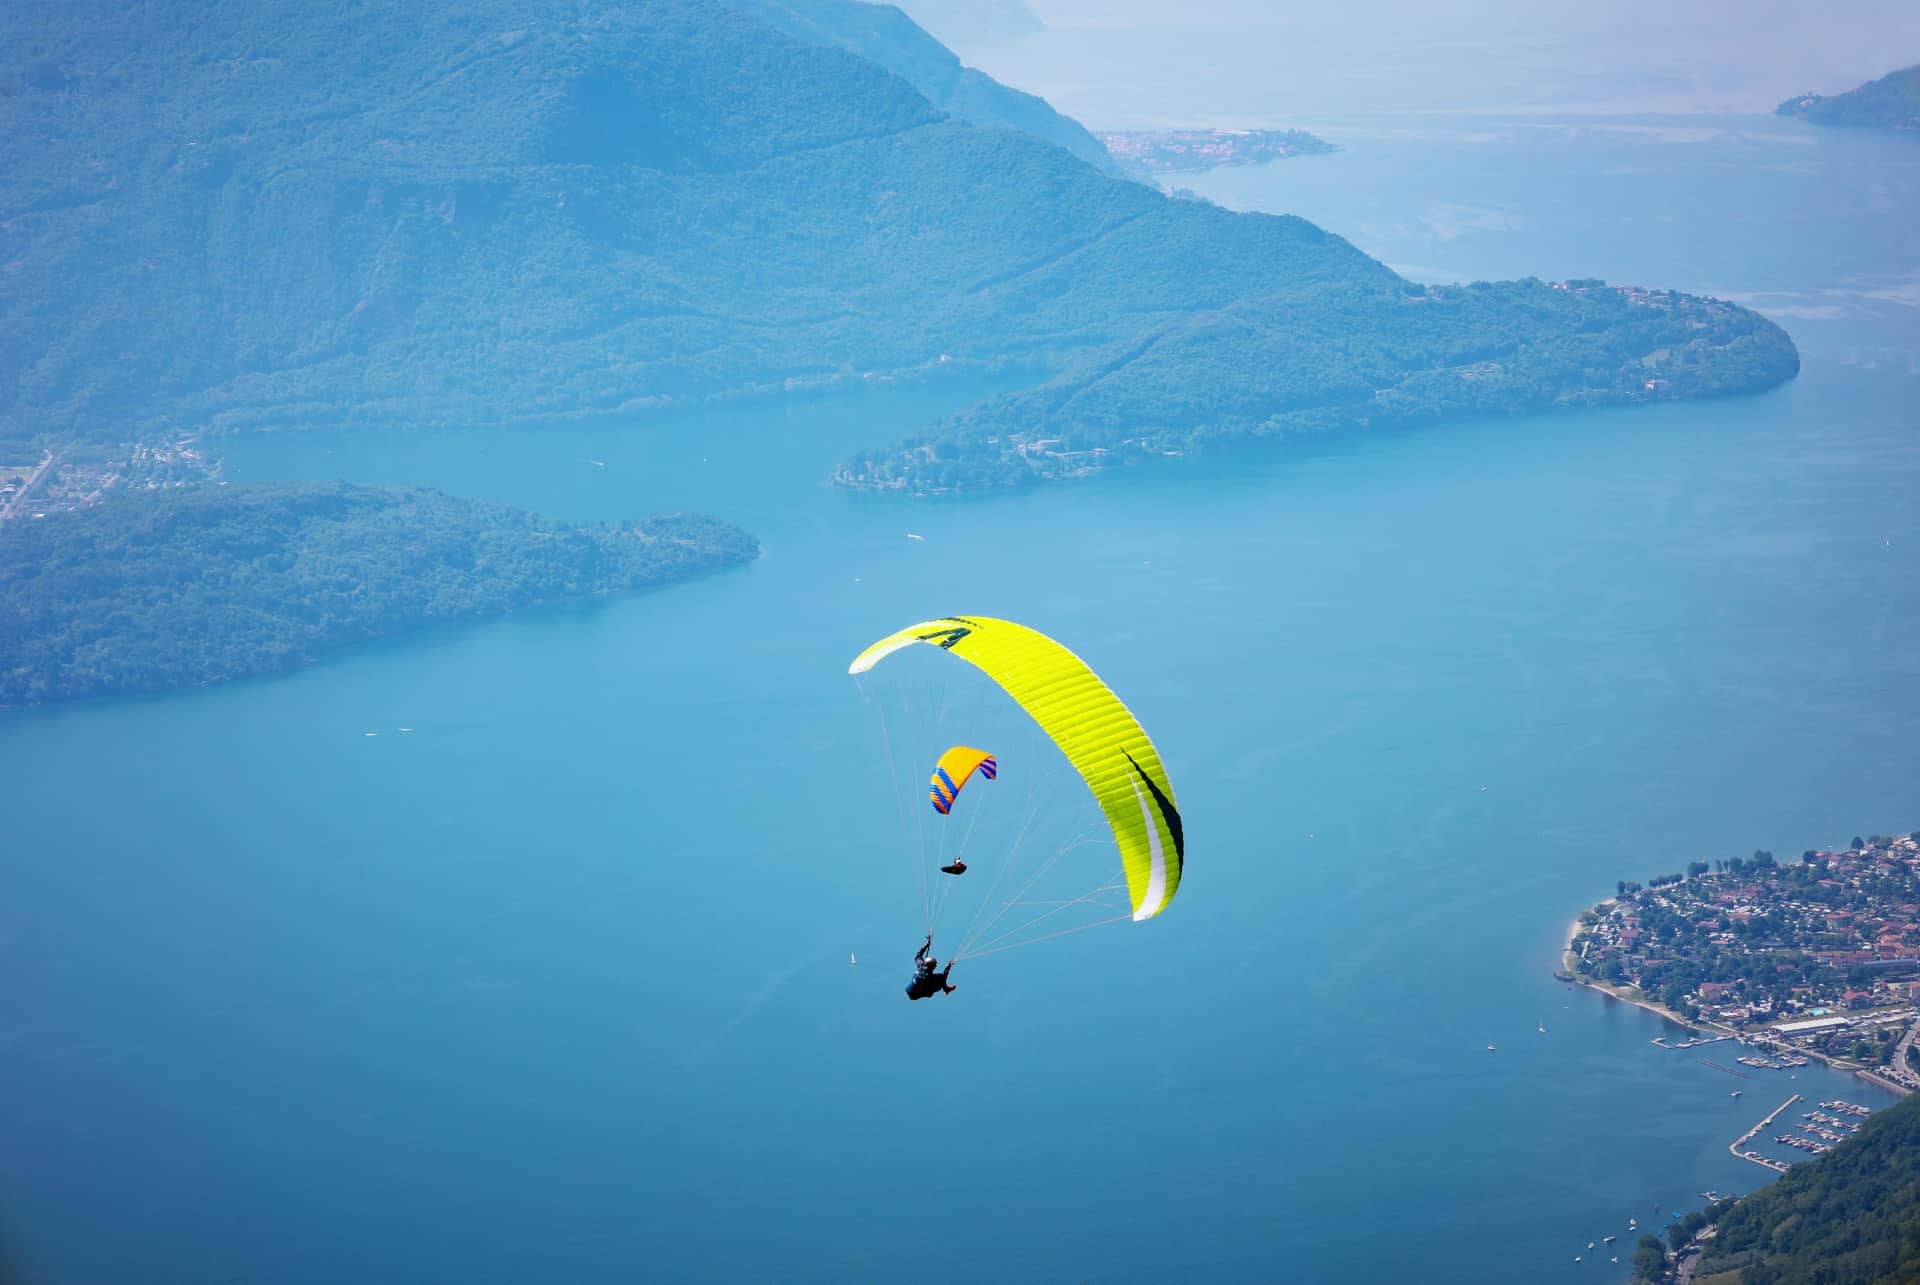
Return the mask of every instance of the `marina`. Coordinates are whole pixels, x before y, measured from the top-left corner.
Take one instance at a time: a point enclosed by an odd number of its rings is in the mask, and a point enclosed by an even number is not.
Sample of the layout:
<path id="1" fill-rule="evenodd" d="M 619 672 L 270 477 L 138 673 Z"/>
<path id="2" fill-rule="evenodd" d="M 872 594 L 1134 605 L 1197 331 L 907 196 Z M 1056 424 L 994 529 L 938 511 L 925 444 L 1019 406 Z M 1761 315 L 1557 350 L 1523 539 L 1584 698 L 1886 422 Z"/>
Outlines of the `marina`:
<path id="1" fill-rule="evenodd" d="M 1774 1143 L 1814 1155 L 1824 1154 L 1860 1130 L 1859 1119 L 1871 1114 L 1870 1108 L 1837 1099 L 1819 1103 L 1820 1109 L 1801 1113 L 1801 1119 L 1786 1131 L 1772 1137 Z M 1777 1172 L 1785 1173 L 1790 1165 L 1750 1149 L 1748 1144 L 1801 1098 L 1796 1094 L 1729 1146 L 1729 1151 L 1734 1155 Z"/>
<path id="2" fill-rule="evenodd" d="M 1857 1133 L 1860 1127 L 1858 1123 L 1838 1118 L 1818 1111 L 1803 1113 L 1803 1119 L 1834 1129 L 1842 1130 L 1848 1133 Z"/>
<path id="3" fill-rule="evenodd" d="M 1785 1173 L 1790 1166 L 1786 1163 L 1769 1158 L 1756 1151 L 1746 1148 L 1748 1143 L 1782 1114 L 1802 1099 L 1800 1094 L 1794 1094 L 1728 1146 L 1731 1154 L 1779 1173 Z M 1786 1141 L 1789 1135 L 1782 1135 L 1777 1141 Z M 1808 1148 L 1818 1144 L 1808 1143 Z"/>
<path id="4" fill-rule="evenodd" d="M 1776 1142 L 1784 1145 L 1816 1154 L 1823 1154 L 1831 1149 L 1829 1145 L 1816 1142 L 1789 1134 L 1782 1134 L 1775 1138 Z"/>

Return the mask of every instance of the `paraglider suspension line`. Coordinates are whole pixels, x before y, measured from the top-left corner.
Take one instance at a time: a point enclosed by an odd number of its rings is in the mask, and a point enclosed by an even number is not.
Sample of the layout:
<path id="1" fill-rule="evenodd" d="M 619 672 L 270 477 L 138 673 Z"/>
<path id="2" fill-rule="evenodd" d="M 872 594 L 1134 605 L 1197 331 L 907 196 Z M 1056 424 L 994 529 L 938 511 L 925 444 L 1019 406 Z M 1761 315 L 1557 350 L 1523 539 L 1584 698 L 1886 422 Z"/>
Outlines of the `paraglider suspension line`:
<path id="1" fill-rule="evenodd" d="M 978 924 L 979 917 L 992 901 L 992 890 L 969 926 L 961 946 L 964 950 L 992 930 L 1014 904 L 1019 904 L 1026 895 L 1067 853 L 1097 841 L 1089 839 L 1083 834 L 1056 849 L 1048 859 L 1040 864 L 1007 901 L 1000 903 L 999 908 L 985 924 Z M 1015 856 L 1010 852 L 1007 869 L 1011 869 Z M 995 891 L 999 887 L 996 880 Z M 1016 838 L 1016 850 L 1019 842 Z"/>
<path id="2" fill-rule="evenodd" d="M 958 878 L 950 878 L 941 882 L 939 890 L 934 896 L 931 926 L 937 929 L 944 907 L 952 893 L 954 884 L 958 882 Z M 968 821 L 955 860 L 963 859 L 970 846 L 973 833 L 983 808 L 977 806 L 970 808 Z M 947 864 L 945 849 L 945 835 L 948 827 L 942 827 L 942 841 L 940 853 L 935 864 L 944 868 Z M 926 877 L 923 870 L 922 879 Z"/>
<path id="3" fill-rule="evenodd" d="M 1071 935 L 1101 927 L 1131 920 L 1131 914 L 1127 913 L 1089 923 L 1066 928 L 1036 937 L 971 951 L 950 961 L 950 965 L 960 959 L 975 959 L 1056 938 Z"/>
<path id="4" fill-rule="evenodd" d="M 1107 894 L 1118 890 L 1120 883 L 1116 880 L 1079 897 L 1052 903 L 1053 908 L 1042 913 L 1027 921 L 986 940 L 981 950 L 974 950 L 971 943 L 964 943 L 956 957 L 989 953 L 991 949 L 1006 949 L 1026 942 L 1009 942 L 1014 938 L 1058 914 L 1079 905 L 1092 905 L 1107 909 L 1123 909 L 1099 899 Z M 1002 906 L 1001 914 L 1013 906 L 1030 903 L 1011 901 Z M 991 922 L 976 938 L 984 936 L 991 927 Z M 1052 932 L 1049 937 L 1064 934 Z M 1088 928 L 1095 925 L 1081 925 Z M 995 923 L 1001 915 L 996 915 Z"/>
<path id="5" fill-rule="evenodd" d="M 933 917 L 930 910 L 926 881 L 926 872 L 919 855 L 924 851 L 922 820 L 917 809 L 913 809 L 914 817 L 913 824 L 916 840 L 909 855 L 915 874 L 922 914 L 923 930 L 930 936 L 933 930 Z M 899 806 L 908 807 L 900 784 L 899 769 L 893 749 L 889 724 L 883 703 L 872 698 L 861 683 L 862 694 L 878 714 L 881 727 L 883 747 L 893 785 L 893 796 Z"/>

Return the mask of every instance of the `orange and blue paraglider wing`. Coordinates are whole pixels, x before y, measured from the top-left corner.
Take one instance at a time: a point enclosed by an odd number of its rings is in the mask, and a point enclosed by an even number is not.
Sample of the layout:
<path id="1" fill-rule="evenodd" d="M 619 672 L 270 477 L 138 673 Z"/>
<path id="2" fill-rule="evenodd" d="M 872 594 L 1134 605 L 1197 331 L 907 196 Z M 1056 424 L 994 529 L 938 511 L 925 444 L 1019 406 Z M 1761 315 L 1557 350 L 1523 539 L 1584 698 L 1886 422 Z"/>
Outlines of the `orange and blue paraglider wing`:
<path id="1" fill-rule="evenodd" d="M 983 751 L 966 747 L 953 747 L 942 755 L 932 774 L 930 782 L 930 796 L 933 807 L 942 815 L 949 814 L 961 789 L 976 772 L 985 779 L 992 780 L 997 776 L 997 763 L 993 756 Z"/>

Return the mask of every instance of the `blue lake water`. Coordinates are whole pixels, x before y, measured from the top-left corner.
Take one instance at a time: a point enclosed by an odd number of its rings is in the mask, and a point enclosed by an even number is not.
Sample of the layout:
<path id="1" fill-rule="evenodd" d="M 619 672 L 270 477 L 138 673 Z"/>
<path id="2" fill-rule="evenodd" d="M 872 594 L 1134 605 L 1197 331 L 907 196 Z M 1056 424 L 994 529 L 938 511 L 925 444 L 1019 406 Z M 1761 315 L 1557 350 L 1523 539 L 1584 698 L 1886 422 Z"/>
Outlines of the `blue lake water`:
<path id="1" fill-rule="evenodd" d="M 1884 1106 L 1888 1095 L 1820 1067 L 1736 1079 L 1649 1044 L 1662 1022 L 1551 978 L 1568 919 L 1615 884 L 1762 847 L 1784 854 L 1920 824 L 1920 509 L 1920 145 L 1725 118 L 1691 133 L 1669 121 L 1553 133 L 1545 122 L 1336 133 L 1345 153 L 1193 180 L 1223 204 L 1304 212 L 1423 278 L 1572 274 L 1723 291 L 1771 310 L 1802 345 L 1803 376 L 1764 398 L 1480 424 L 1160 468 L 1029 494 L 943 504 L 839 494 L 820 481 L 849 450 L 901 434 L 977 389 L 887 389 L 788 405 L 735 405 L 670 420 L 530 432 L 319 434 L 235 443 L 228 475 L 425 483 L 579 519 L 701 507 L 753 528 L 766 552 L 751 568 L 653 595 L 374 645 L 288 678 L 0 718 L 7 851 L 0 897 L 0 1230 L 56 1285 L 700 1279 L 1620 1281 L 1584 1245 L 1766 1178 L 1725 1144 L 1792 1092 Z M 856 649 L 899 624 L 951 612 L 1008 615 L 1067 639 L 1153 731 L 1187 817 L 1188 876 L 1169 914 L 962 965 L 957 995 L 911 1006 L 899 994 L 921 926 L 865 707 L 844 670 Z"/>

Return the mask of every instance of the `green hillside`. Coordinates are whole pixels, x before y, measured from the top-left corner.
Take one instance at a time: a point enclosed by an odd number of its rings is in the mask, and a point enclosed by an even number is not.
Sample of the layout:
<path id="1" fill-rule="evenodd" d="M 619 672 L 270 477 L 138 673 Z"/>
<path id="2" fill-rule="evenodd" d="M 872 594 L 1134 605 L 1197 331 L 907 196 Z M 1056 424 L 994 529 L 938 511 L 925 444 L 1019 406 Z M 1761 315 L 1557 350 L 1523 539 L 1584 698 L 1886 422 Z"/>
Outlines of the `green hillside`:
<path id="1" fill-rule="evenodd" d="M 1856 126 L 1908 131 L 1920 130 L 1920 65 L 1903 69 L 1839 95 L 1825 96 L 1810 93 L 1784 102 L 1777 109 L 1778 114 L 1803 118 L 1817 124 L 1836 126 Z"/>
<path id="2" fill-rule="evenodd" d="M 1722 307 L 1708 332 L 1613 334 L 1626 313 L 1592 294 L 1558 299 L 1537 283 L 1484 291 L 1463 302 L 1412 287 L 1338 237 L 1296 218 L 1231 213 L 1111 177 L 1036 136 L 957 120 L 861 48 L 928 84 L 953 70 L 893 12 L 831 0 L 657 0 L 617 9 L 577 0 L 427 0 L 411 6 L 75 2 L 0 10 L 14 166 L 0 167 L 0 221 L 9 231 L 8 290 L 0 296 L 0 438 L 57 442 L 339 424 L 473 424 L 621 414 L 718 395 L 832 386 L 878 372 L 930 376 L 1006 367 L 1059 377 L 1030 398 L 978 406 L 931 432 L 970 451 L 1005 427 L 1122 450 L 1128 437 L 1246 436 L 1304 410 L 1334 426 L 1380 395 L 1416 418 L 1526 403 L 1626 399 L 1645 366 L 1675 352 L 1699 377 L 1667 380 L 1654 396 L 1768 387 L 1798 366 L 1785 334 L 1750 312 Z M 921 486 L 910 451 L 844 473 L 862 484 Z M 971 482 L 1024 480 L 998 462 Z M 1479 352 L 1501 368 L 1491 397 Z M 965 77 L 942 100 L 962 113 Z M 1523 333 L 1524 355 L 1499 357 Z"/>

